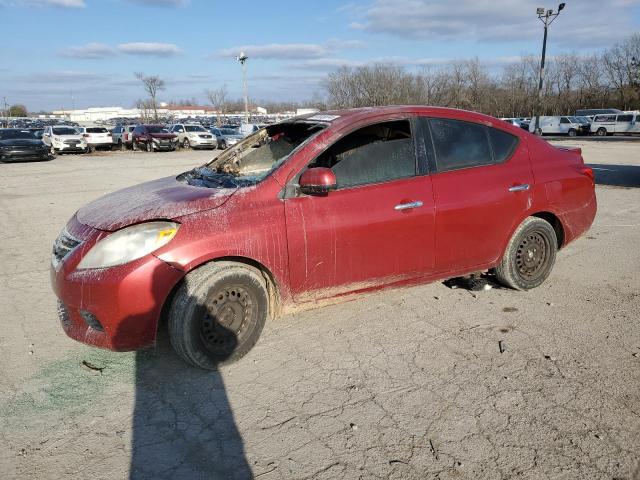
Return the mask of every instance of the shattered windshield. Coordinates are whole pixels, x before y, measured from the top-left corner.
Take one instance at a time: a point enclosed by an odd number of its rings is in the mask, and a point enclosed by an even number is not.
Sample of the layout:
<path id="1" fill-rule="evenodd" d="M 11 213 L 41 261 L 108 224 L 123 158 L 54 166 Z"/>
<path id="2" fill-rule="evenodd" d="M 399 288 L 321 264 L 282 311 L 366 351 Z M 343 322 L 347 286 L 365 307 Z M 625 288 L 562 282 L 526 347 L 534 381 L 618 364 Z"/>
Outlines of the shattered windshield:
<path id="1" fill-rule="evenodd" d="M 185 180 L 192 185 L 228 188 L 232 186 L 239 187 L 252 185 L 260 181 L 281 165 L 296 148 L 323 129 L 325 125 L 320 123 L 297 122 L 276 124 L 262 129 L 228 149 L 208 164 L 181 175 L 178 179 Z"/>

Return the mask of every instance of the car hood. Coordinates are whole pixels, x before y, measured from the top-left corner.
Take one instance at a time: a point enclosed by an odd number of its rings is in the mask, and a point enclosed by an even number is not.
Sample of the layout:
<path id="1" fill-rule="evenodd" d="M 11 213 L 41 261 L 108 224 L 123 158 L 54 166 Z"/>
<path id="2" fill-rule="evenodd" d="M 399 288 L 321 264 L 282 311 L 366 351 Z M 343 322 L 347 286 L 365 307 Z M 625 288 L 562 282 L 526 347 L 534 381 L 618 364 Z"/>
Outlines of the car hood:
<path id="1" fill-rule="evenodd" d="M 179 181 L 174 177 L 168 177 L 137 185 L 106 195 L 82 207 L 77 213 L 77 220 L 81 223 L 100 230 L 113 231 L 131 225 L 147 221 L 162 219 L 172 219 L 221 206 L 236 192 L 237 188 L 223 188 L 217 189 L 192 186 Z"/>
<path id="2" fill-rule="evenodd" d="M 176 135 L 171 133 L 150 133 L 149 136 L 156 139 L 171 139 L 176 138 Z"/>
<path id="3" fill-rule="evenodd" d="M 38 139 L 8 139 L 4 140 L 0 140 L 0 146 L 33 146 L 35 147 L 43 145 L 42 141 Z"/>

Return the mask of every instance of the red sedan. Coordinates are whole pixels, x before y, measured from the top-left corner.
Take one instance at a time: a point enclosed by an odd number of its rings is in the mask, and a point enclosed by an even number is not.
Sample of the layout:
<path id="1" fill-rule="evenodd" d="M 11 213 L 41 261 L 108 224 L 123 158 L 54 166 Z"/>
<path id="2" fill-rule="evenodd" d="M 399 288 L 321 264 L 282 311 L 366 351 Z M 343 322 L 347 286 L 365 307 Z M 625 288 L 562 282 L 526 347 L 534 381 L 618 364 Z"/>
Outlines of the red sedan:
<path id="1" fill-rule="evenodd" d="M 429 282 L 488 270 L 502 284 L 521 291 L 539 286 L 549 275 L 559 250 L 589 229 L 596 212 L 593 172 L 584 165 L 580 149 L 555 147 L 521 129 L 486 115 L 444 108 L 405 106 L 332 111 L 298 117 L 261 129 L 205 165 L 173 177 L 156 180 L 104 196 L 78 210 L 54 243 L 51 274 L 63 328 L 72 339 L 112 350 L 138 349 L 154 344 L 160 318 L 166 315 L 171 342 L 180 356 L 196 366 L 207 368 L 242 357 L 256 343 L 267 318 L 281 314 L 288 307 L 385 287 Z"/>

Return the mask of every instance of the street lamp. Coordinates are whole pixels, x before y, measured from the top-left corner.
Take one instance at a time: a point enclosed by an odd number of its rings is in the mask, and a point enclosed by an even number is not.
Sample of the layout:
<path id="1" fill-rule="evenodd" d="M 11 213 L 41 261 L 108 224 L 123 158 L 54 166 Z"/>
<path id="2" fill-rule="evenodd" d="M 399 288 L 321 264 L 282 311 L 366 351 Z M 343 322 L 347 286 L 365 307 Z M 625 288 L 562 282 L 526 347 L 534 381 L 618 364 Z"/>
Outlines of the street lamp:
<path id="1" fill-rule="evenodd" d="M 235 58 L 240 62 L 241 66 L 242 64 L 243 82 L 244 104 L 245 109 L 244 114 L 244 120 L 245 124 L 248 123 L 248 96 L 247 87 L 246 68 L 245 64 L 249 57 L 245 53 L 241 51 L 239 56 Z"/>
<path id="2" fill-rule="evenodd" d="M 565 7 L 565 3 L 560 3 L 556 13 L 552 10 L 546 10 L 539 6 L 536 11 L 538 18 L 544 23 L 544 31 L 542 55 L 541 60 L 539 76 L 539 82 L 537 102 L 537 110 L 534 133 L 538 134 L 542 133 L 539 126 L 539 115 L 541 107 L 542 92 L 544 76 L 544 68 L 545 64 L 546 48 L 548 28 L 551 24 Z"/>

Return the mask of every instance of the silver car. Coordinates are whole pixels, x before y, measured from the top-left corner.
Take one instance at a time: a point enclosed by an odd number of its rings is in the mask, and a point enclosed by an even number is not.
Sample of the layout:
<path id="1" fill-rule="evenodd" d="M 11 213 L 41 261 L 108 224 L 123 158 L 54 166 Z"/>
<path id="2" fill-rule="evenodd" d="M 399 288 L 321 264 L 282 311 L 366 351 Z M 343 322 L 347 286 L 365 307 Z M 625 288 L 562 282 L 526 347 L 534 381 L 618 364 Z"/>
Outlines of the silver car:
<path id="1" fill-rule="evenodd" d="M 230 146 L 234 145 L 246 137 L 237 129 L 213 127 L 210 131 L 215 136 L 217 140 L 218 148 L 225 149 Z"/>

